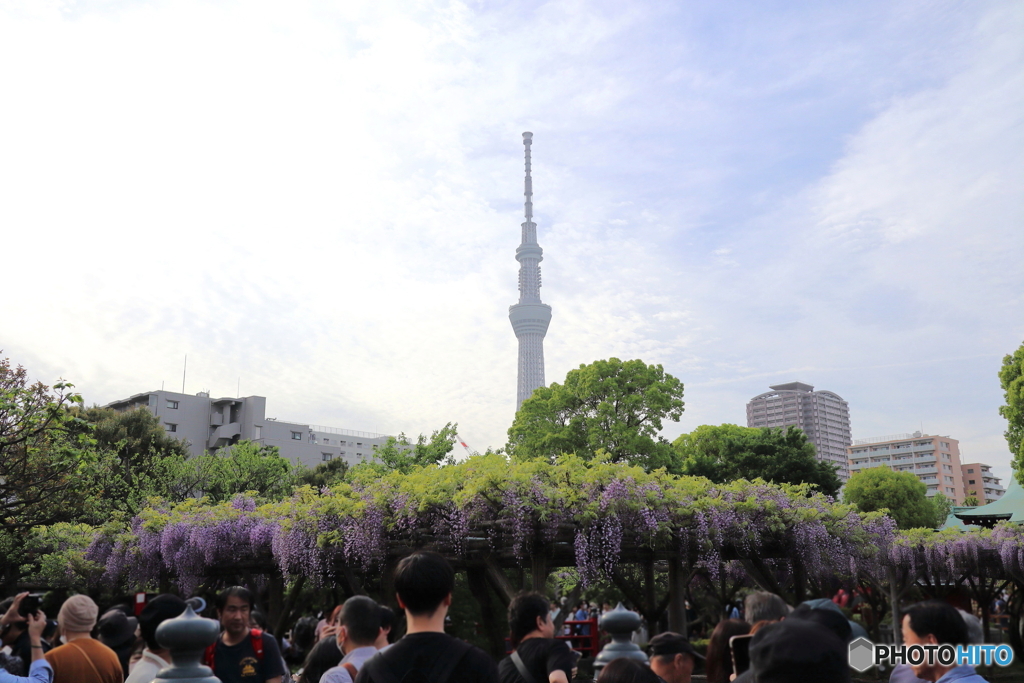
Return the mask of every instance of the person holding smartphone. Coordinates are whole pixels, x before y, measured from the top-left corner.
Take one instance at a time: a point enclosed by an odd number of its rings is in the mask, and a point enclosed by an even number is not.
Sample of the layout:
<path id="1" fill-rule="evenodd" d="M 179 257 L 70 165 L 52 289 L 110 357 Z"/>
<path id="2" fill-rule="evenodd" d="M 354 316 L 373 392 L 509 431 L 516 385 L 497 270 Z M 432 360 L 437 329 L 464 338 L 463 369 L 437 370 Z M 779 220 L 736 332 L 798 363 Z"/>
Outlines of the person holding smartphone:
<path id="1" fill-rule="evenodd" d="M 0 627 L 7 628 L 12 624 L 18 623 L 27 625 L 25 631 L 29 644 L 29 652 L 28 677 L 17 676 L 4 670 L 0 670 L 0 683 L 52 683 L 53 677 L 53 669 L 44 657 L 42 635 L 47 623 L 45 614 L 37 607 L 26 615 L 20 613 L 23 602 L 30 594 L 22 593 L 16 597 L 8 610 L 0 618 Z"/>

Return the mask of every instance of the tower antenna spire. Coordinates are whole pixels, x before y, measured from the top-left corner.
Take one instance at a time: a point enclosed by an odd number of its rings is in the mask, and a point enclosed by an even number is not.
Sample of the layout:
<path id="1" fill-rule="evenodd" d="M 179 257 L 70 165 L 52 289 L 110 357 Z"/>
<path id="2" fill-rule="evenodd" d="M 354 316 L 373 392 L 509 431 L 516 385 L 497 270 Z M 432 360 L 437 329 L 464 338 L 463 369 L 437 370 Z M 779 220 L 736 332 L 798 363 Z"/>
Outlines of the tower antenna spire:
<path id="1" fill-rule="evenodd" d="M 530 397 L 535 389 L 545 385 L 544 372 L 543 342 L 551 317 L 551 307 L 541 302 L 540 295 L 541 280 L 539 263 L 543 260 L 543 251 L 537 242 L 536 225 L 533 221 L 532 157 L 531 150 L 533 133 L 524 131 L 523 138 L 525 153 L 524 211 L 526 220 L 522 225 L 522 236 L 521 243 L 516 252 L 516 259 L 520 262 L 519 280 L 520 302 L 510 307 L 509 317 L 519 343 L 517 410 L 524 400 Z"/>

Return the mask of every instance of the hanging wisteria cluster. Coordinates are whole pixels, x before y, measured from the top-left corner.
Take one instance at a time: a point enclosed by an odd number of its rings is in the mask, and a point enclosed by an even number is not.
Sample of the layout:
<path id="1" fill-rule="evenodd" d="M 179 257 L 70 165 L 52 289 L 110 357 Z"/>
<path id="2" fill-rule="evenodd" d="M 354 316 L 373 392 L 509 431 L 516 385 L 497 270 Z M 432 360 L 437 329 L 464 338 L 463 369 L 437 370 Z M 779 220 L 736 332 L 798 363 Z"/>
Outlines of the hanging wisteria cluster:
<path id="1" fill-rule="evenodd" d="M 567 548 L 583 581 L 589 584 L 642 552 L 678 555 L 687 566 L 704 566 L 713 576 L 732 560 L 755 557 L 799 561 L 806 576 L 856 576 L 858 572 L 876 571 L 881 557 L 894 557 L 900 552 L 891 518 L 875 513 L 866 515 L 801 486 L 777 486 L 758 481 L 716 485 L 703 478 L 680 477 L 621 464 L 564 456 L 554 464 L 510 461 L 499 455 L 484 455 L 453 465 L 355 479 L 327 490 L 300 489 L 287 501 L 263 504 L 245 495 L 216 506 L 197 499 L 173 506 L 154 504 L 128 523 L 96 529 L 82 555 L 93 579 L 128 588 L 152 587 L 163 578 L 173 580 L 187 593 L 218 571 L 245 569 L 260 573 L 275 568 L 288 577 L 302 575 L 316 582 L 331 581 L 341 567 L 365 571 L 381 568 L 394 548 L 430 547 L 457 556 L 479 549 L 509 555 L 521 564 L 559 544 Z"/>

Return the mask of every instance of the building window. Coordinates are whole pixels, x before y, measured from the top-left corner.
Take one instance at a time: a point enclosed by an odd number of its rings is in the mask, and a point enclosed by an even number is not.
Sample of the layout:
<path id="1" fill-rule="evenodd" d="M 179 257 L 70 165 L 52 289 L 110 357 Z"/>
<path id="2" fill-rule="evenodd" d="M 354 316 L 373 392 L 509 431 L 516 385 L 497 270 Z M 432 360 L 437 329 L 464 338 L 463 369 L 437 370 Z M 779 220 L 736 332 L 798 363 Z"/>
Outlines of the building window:
<path id="1" fill-rule="evenodd" d="M 970 473 L 974 473 L 974 469 L 972 468 L 968 468 L 967 472 Z"/>
<path id="2" fill-rule="evenodd" d="M 262 429 L 261 425 L 254 426 L 253 439 L 258 440 L 262 438 Z"/>
<path id="3" fill-rule="evenodd" d="M 165 423 L 166 425 L 166 431 L 169 432 L 176 432 L 177 430 L 177 424 Z"/>
<path id="4" fill-rule="evenodd" d="M 332 460 L 333 459 L 333 455 L 334 454 L 326 452 L 322 453 L 322 461 L 327 462 Z"/>
<path id="5" fill-rule="evenodd" d="M 175 400 L 167 400 L 166 403 L 166 407 L 170 409 L 178 409 L 179 405 L 179 402 Z"/>
<path id="6" fill-rule="evenodd" d="M 293 431 L 292 430 L 291 435 L 292 440 L 302 440 L 302 433 Z"/>
<path id="7" fill-rule="evenodd" d="M 324 437 L 324 444 L 328 444 L 329 446 L 329 438 Z"/>
<path id="8" fill-rule="evenodd" d="M 968 483 L 972 485 L 976 483 L 975 480 L 972 479 L 971 481 L 970 479 Z"/>

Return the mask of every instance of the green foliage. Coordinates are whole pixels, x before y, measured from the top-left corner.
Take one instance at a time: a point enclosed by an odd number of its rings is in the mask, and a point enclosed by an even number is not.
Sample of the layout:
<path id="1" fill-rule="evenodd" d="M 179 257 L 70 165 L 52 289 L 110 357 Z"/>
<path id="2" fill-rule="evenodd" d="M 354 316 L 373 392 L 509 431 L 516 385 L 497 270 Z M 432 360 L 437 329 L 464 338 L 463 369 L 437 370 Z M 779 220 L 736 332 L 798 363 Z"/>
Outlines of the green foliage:
<path id="1" fill-rule="evenodd" d="M 940 492 L 931 498 L 930 502 L 934 510 L 934 520 L 933 525 L 936 529 L 944 524 L 952 510 L 953 505 L 953 501 L 946 497 L 943 493 Z"/>
<path id="2" fill-rule="evenodd" d="M 1013 458 L 1012 463 L 1018 482 L 1024 485 L 1024 343 L 1012 354 L 1005 356 L 999 374 L 1000 383 L 1004 391 L 1005 404 L 999 408 L 999 412 L 1007 421 L 1006 439 Z"/>
<path id="3" fill-rule="evenodd" d="M 296 476 L 296 484 L 300 486 L 308 486 L 316 490 L 328 488 L 344 481 L 349 469 L 348 464 L 343 457 L 321 463 L 312 469 L 300 469 Z"/>
<path id="4" fill-rule="evenodd" d="M 900 529 L 927 528 L 931 529 L 935 527 L 936 509 L 926 497 L 927 487 L 911 472 L 896 472 L 886 467 L 882 466 L 862 470 L 856 473 L 847 481 L 844 491 L 844 501 L 854 505 L 863 512 L 885 511 L 894 519 Z"/>
<path id="5" fill-rule="evenodd" d="M 234 445 L 221 449 L 215 454 L 206 454 L 182 462 L 170 471 L 172 495 L 173 500 L 182 501 L 188 498 L 204 497 L 213 502 L 227 501 L 237 494 L 252 492 L 262 500 L 280 500 L 290 495 L 296 482 L 295 467 L 286 459 L 280 456 L 276 446 L 267 446 L 253 441 L 245 440 Z"/>
<path id="6" fill-rule="evenodd" d="M 979 506 L 980 502 L 973 491 L 972 494 L 965 498 L 963 505 L 966 507 L 975 507 Z"/>
<path id="7" fill-rule="evenodd" d="M 836 496 L 842 484 L 833 465 L 817 459 L 814 447 L 802 430 L 791 426 L 785 429 L 767 428 L 750 428 L 729 424 L 717 425 L 702 425 L 690 433 L 679 436 L 673 443 L 680 460 L 680 469 L 684 474 L 707 477 L 718 484 L 736 480 L 759 478 L 776 483 L 809 483 L 827 495 Z"/>
<path id="8" fill-rule="evenodd" d="M 373 463 L 369 463 L 374 472 L 396 471 L 406 473 L 418 468 L 452 462 L 450 455 L 456 439 L 457 424 L 449 422 L 442 428 L 433 432 L 429 439 L 421 433 L 414 444 L 402 433 L 397 437 L 390 437 L 385 444 L 375 448 Z"/>
<path id="9" fill-rule="evenodd" d="M 540 459 L 551 462 L 562 453 L 574 453 L 588 461 L 603 451 L 615 462 L 624 461 L 640 465 L 649 471 L 662 467 L 679 471 L 670 443 L 659 436 L 665 418 L 678 422 L 684 409 L 682 382 L 664 371 L 662 365 L 648 365 L 640 360 L 623 361 L 612 358 L 584 365 L 568 373 L 564 383 L 539 388 L 522 404 L 508 433 L 507 452 L 517 459 Z"/>

